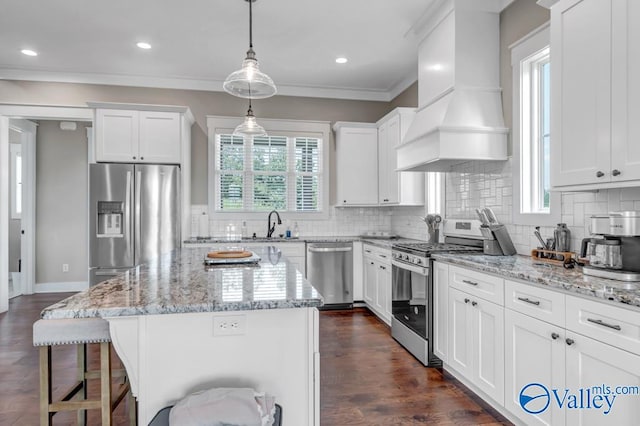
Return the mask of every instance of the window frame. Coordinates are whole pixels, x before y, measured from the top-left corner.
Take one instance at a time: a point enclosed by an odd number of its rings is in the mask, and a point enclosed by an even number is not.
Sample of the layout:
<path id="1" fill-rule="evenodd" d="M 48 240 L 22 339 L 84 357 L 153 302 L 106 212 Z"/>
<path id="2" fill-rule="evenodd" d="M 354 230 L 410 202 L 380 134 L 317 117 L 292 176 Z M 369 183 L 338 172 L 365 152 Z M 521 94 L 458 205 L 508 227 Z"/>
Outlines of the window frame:
<path id="1" fill-rule="evenodd" d="M 561 193 L 550 191 L 549 211 L 537 208 L 539 203 L 534 199 L 541 195 L 540 178 L 538 170 L 540 154 L 538 148 L 541 123 L 539 119 L 537 104 L 540 92 L 536 79 L 531 80 L 532 76 L 530 65 L 544 63 L 544 57 L 548 57 L 551 63 L 549 23 L 546 23 L 510 46 L 513 83 L 513 130 L 512 134 L 513 148 L 512 168 L 513 174 L 513 223 L 527 225 L 553 226 L 561 220 Z M 535 98 L 531 97 L 534 92 L 539 93 Z M 544 53 L 545 49 L 549 49 L 549 56 Z"/>
<path id="2" fill-rule="evenodd" d="M 329 154 L 331 144 L 330 137 L 330 123 L 323 121 L 286 120 L 276 119 L 259 119 L 259 123 L 263 126 L 269 135 L 278 136 L 283 135 L 290 136 L 320 138 L 322 142 L 322 153 L 320 174 L 321 200 L 318 211 L 306 211 L 278 210 L 285 220 L 325 220 L 329 218 L 330 173 Z M 231 134 L 233 130 L 241 121 L 242 117 L 207 116 L 208 138 L 208 205 L 209 215 L 212 219 L 225 220 L 259 220 L 266 219 L 268 211 L 240 210 L 226 212 L 215 209 L 216 193 L 216 175 L 215 170 L 216 148 L 216 135 L 221 134 Z M 287 159 L 290 165 L 296 160 L 289 156 L 295 153 L 295 147 L 291 148 L 288 142 L 287 147 L 289 158 Z M 298 175 L 291 170 L 286 170 L 287 180 Z"/>
<path id="3" fill-rule="evenodd" d="M 10 218 L 16 220 L 21 219 L 22 215 L 23 200 L 22 199 L 22 184 L 24 173 L 24 165 L 22 153 L 22 143 L 10 143 L 10 169 L 11 173 L 10 180 Z M 18 184 L 17 167 L 17 157 L 20 157 L 21 164 L 20 171 L 20 179 Z M 18 192 L 20 192 L 20 211 L 18 212 L 17 206 Z"/>

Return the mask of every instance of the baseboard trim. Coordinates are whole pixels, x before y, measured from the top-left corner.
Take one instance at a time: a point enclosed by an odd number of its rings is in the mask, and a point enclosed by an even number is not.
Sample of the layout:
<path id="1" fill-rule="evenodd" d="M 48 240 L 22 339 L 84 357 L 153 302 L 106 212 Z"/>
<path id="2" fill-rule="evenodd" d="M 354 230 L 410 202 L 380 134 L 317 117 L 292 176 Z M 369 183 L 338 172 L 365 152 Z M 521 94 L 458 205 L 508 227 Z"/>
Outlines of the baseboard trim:
<path id="1" fill-rule="evenodd" d="M 81 282 L 58 282 L 40 283 L 36 283 L 34 287 L 34 293 L 45 293 L 68 292 L 77 292 L 85 290 L 89 288 L 89 283 L 85 281 Z"/>

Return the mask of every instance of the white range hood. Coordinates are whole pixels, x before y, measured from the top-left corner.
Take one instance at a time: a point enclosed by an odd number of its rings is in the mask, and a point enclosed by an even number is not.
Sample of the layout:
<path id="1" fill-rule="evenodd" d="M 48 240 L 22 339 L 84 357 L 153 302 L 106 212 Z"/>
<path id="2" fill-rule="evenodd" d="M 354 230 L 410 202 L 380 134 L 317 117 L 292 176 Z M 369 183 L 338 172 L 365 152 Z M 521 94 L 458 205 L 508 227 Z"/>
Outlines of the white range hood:
<path id="1" fill-rule="evenodd" d="M 493 0 L 451 0 L 445 2 L 437 12 L 419 48 L 419 107 L 415 117 L 401 144 L 397 148 L 397 169 L 408 171 L 448 171 L 453 164 L 469 161 L 491 161 L 507 159 L 508 130 L 504 125 L 499 77 L 499 10 Z"/>

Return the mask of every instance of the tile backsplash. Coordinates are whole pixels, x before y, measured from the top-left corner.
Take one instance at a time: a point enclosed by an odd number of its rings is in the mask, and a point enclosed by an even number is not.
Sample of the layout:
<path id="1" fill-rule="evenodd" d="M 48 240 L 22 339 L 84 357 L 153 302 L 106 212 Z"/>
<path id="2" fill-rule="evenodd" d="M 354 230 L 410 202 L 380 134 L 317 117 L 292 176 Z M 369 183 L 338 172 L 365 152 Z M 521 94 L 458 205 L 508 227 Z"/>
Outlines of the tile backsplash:
<path id="1" fill-rule="evenodd" d="M 539 244 L 533 233 L 535 226 L 513 223 L 513 187 L 511 161 L 499 162 L 468 162 L 455 165 L 445 176 L 445 210 L 443 218 L 476 219 L 475 208 L 491 207 L 501 222 L 506 224 L 518 253 L 526 255 Z M 423 240 L 427 238 L 426 226 L 420 218 L 426 214 L 424 207 L 388 207 L 350 208 L 330 207 L 329 216 L 327 220 L 297 220 L 300 236 L 355 236 L 370 232 L 388 232 L 405 237 Z M 561 221 L 567 224 L 571 231 L 573 252 L 579 250 L 581 239 L 589 235 L 589 219 L 592 215 L 624 210 L 640 210 L 640 188 L 626 188 L 584 192 L 563 193 L 561 197 Z M 208 217 L 208 235 L 224 238 L 229 220 L 221 221 Z M 200 216 L 208 210 L 207 205 L 192 205 L 192 236 L 203 235 L 199 229 Z M 263 220 L 246 220 L 249 237 L 255 232 L 259 236 L 266 236 L 266 212 Z M 275 235 L 284 234 L 288 224 L 292 230 L 296 221 L 287 219 L 286 213 L 282 213 L 283 224 L 276 228 Z M 555 226 L 540 227 L 543 238 L 552 237 Z M 243 218 L 239 215 L 238 219 L 232 222 L 240 233 Z"/>
<path id="2" fill-rule="evenodd" d="M 295 222 L 297 222 L 299 230 L 301 236 L 355 236 L 370 232 L 391 232 L 391 208 L 386 207 L 380 208 L 340 208 L 330 207 L 329 216 L 327 220 L 289 220 L 285 211 L 280 213 L 283 223 L 276 226 L 275 235 L 284 234 L 288 225 L 293 232 Z M 238 219 L 233 221 L 225 220 L 219 220 L 209 217 L 208 235 L 222 238 L 226 237 L 226 227 L 232 222 L 240 233 L 243 220 L 242 215 L 238 213 Z M 260 237 L 266 236 L 267 228 L 266 220 L 268 212 L 265 212 L 264 219 L 256 220 L 246 220 L 248 237 L 255 233 Z M 199 216 L 207 213 L 208 209 L 207 205 L 192 205 L 192 236 L 207 235 L 200 230 Z"/>
<path id="3" fill-rule="evenodd" d="M 537 238 L 533 234 L 534 226 L 513 223 L 513 187 L 511 163 L 512 159 L 502 162 L 467 162 L 452 167 L 452 171 L 446 174 L 446 218 L 476 218 L 475 208 L 491 207 L 500 221 L 506 224 L 519 254 L 529 255 L 531 250 L 539 245 Z M 571 231 L 573 252 L 579 250 L 582 238 L 589 236 L 589 219 L 592 215 L 625 210 L 640 210 L 640 188 L 625 188 L 583 192 L 563 193 L 561 197 L 561 222 L 565 222 Z M 543 238 L 552 237 L 554 227 L 540 227 Z"/>

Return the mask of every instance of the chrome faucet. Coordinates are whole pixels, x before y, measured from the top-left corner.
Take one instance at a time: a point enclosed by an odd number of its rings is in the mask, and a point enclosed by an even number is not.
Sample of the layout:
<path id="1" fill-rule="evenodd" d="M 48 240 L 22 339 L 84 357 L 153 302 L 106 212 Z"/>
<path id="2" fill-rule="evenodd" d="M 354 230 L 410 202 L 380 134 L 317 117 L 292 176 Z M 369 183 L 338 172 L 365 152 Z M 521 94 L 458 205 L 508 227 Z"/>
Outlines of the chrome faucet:
<path id="1" fill-rule="evenodd" d="M 268 227 L 267 238 L 271 238 L 276 226 L 276 222 L 273 222 L 273 224 L 271 224 L 271 217 L 273 213 L 275 213 L 277 218 L 277 224 L 282 224 L 282 222 L 278 212 L 276 210 L 272 210 L 269 214 L 268 217 Z"/>

